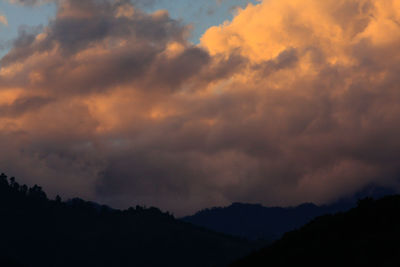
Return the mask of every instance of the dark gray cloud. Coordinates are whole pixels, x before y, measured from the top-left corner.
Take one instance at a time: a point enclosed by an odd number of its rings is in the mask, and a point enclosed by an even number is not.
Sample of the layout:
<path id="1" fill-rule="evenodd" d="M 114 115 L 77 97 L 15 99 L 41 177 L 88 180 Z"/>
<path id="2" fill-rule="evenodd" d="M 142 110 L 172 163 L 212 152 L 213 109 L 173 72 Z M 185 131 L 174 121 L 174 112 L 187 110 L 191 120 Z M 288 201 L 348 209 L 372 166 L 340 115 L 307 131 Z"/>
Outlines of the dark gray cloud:
<path id="1" fill-rule="evenodd" d="M 23 5 L 28 6 L 35 6 L 39 5 L 53 2 L 57 2 L 59 0 L 8 0 L 10 3 L 15 4 Z"/>
<path id="2" fill-rule="evenodd" d="M 36 6 L 41 4 L 52 3 L 57 3 L 61 1 L 59 0 L 8 0 L 10 3 L 22 5 L 31 6 Z M 121 0 L 120 2 L 130 3 L 137 7 L 144 8 L 152 7 L 157 1 L 158 0 Z M 102 0 L 97 0 L 95 1 L 99 2 Z M 80 2 L 84 2 L 86 1 L 82 1 Z"/>
<path id="3" fill-rule="evenodd" d="M 352 0 L 339 22 L 348 21 L 352 28 L 341 31 L 342 24 L 334 21 L 332 14 L 343 7 L 336 1 L 324 2 L 310 1 L 308 8 L 298 13 L 304 15 L 290 21 L 282 20 L 271 29 L 260 23 L 282 4 L 285 8 L 273 14 L 286 18 L 291 1 L 268 1 L 250 9 L 254 20 L 244 19 L 248 14 L 244 10 L 232 24 L 210 29 L 200 46 L 196 46 L 187 41 L 189 29 L 163 11 L 146 14 L 126 1 L 84 1 L 68 0 L 59 4 L 57 15 L 44 29 L 22 29 L 11 50 L 0 62 L 0 145 L 7 153 L 0 157 L 0 168 L 28 183 L 40 183 L 53 194 L 61 194 L 67 197 L 80 196 L 121 207 L 138 204 L 155 205 L 181 215 L 209 206 L 227 204 L 234 201 L 260 202 L 267 205 L 290 205 L 306 201 L 325 203 L 353 193 L 371 183 L 398 188 L 400 116 L 398 87 L 400 67 L 398 53 L 398 26 L 384 27 L 388 15 L 379 11 L 379 1 L 367 1 L 373 6 L 363 6 L 360 1 Z M 264 40 L 259 27 L 253 32 L 248 30 L 253 24 L 267 28 L 261 30 L 270 36 Z M 278 28 L 291 36 L 273 35 Z M 372 12 L 377 20 L 364 19 Z M 315 13 L 327 16 L 312 20 Z"/>
<path id="4" fill-rule="evenodd" d="M 52 101 L 52 99 L 35 96 L 33 97 L 22 97 L 15 100 L 12 104 L 8 105 L 0 105 L 0 111 L 1 117 L 13 117 L 20 116 L 24 113 L 27 112 L 34 112 L 35 109 L 38 109 L 50 102 Z"/>

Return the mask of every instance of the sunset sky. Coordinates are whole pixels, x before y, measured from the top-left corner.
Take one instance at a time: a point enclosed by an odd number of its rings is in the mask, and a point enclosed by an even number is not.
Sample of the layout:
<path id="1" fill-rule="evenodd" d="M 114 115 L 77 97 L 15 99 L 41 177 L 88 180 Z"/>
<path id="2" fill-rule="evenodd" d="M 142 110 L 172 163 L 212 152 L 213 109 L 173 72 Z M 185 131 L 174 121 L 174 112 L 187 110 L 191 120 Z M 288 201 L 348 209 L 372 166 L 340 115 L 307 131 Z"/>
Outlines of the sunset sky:
<path id="1" fill-rule="evenodd" d="M 398 191 L 400 179 L 400 0 L 272 0 L 254 1 L 238 0 L 0 0 L 0 171 L 16 177 L 23 183 L 40 184 L 50 195 L 61 194 L 65 199 L 76 196 L 122 208 L 137 205 L 156 206 L 180 216 L 208 207 L 228 205 L 233 202 L 259 203 L 270 206 L 285 206 L 308 202 L 319 204 L 329 203 L 351 195 L 370 185 L 388 187 Z"/>

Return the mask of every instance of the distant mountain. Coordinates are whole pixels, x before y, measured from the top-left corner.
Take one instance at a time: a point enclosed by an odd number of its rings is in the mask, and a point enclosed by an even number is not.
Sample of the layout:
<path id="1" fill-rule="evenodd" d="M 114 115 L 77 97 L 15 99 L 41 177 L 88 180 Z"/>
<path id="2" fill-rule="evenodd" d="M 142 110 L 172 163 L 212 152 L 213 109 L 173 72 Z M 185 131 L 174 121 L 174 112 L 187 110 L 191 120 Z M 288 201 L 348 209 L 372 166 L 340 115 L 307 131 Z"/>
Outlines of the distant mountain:
<path id="1" fill-rule="evenodd" d="M 309 266 L 313 267 L 328 266 L 354 266 L 373 267 L 400 266 L 400 195 L 385 197 L 379 200 L 367 198 L 359 202 L 357 207 L 347 212 L 319 217 L 300 229 L 285 234 L 282 239 L 267 247 L 233 264 L 232 267 L 274 266 Z"/>
<path id="2" fill-rule="evenodd" d="M 234 203 L 227 207 L 219 207 L 203 210 L 193 215 L 182 218 L 182 220 L 214 231 L 236 236 L 247 238 L 252 240 L 259 239 L 263 239 L 269 241 L 273 241 L 278 239 L 286 232 L 299 228 L 318 216 L 335 213 L 341 211 L 345 211 L 355 207 L 358 199 L 369 197 L 379 197 L 394 193 L 391 190 L 376 186 L 370 185 L 354 195 L 354 197 L 343 199 L 331 205 L 317 206 L 311 203 L 307 203 L 294 207 L 283 208 L 281 207 L 267 207 L 257 204 L 252 204 Z"/>
<path id="3" fill-rule="evenodd" d="M 64 202 L 58 197 L 54 200 L 49 200 L 39 186 L 29 188 L 25 185 L 19 185 L 12 177 L 9 181 L 3 173 L 0 177 L 0 266 L 18 266 L 41 267 L 54 266 L 58 267 L 69 266 L 190 266 L 216 266 L 225 265 L 233 260 L 246 255 L 256 247 L 261 248 L 255 243 L 206 230 L 181 221 L 176 219 L 168 213 L 163 213 L 156 208 L 147 208 L 137 207 L 122 211 L 79 199 Z"/>
<path id="4" fill-rule="evenodd" d="M 286 232 L 302 226 L 314 218 L 321 215 L 329 213 L 334 213 L 339 211 L 348 209 L 350 204 L 339 204 L 328 206 L 323 206 L 319 207 L 310 203 L 300 205 L 300 206 L 288 208 L 274 207 L 266 207 L 256 204 L 250 204 L 234 203 L 228 207 L 207 209 L 199 212 L 192 216 L 182 218 L 183 221 L 219 232 L 255 240 L 256 239 L 264 239 L 269 241 L 273 241 L 279 238 Z"/>

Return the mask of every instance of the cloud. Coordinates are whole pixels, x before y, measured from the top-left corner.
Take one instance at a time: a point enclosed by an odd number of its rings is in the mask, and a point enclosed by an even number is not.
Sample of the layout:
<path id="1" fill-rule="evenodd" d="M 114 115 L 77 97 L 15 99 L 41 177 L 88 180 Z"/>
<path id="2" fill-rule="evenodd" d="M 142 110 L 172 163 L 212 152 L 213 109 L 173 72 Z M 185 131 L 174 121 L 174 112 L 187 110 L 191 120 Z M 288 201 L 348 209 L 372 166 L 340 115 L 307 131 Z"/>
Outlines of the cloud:
<path id="1" fill-rule="evenodd" d="M 59 3 L 63 1 L 66 2 L 70 0 L 8 0 L 11 4 L 15 4 L 32 7 L 50 3 Z M 146 8 L 154 6 L 154 4 L 159 0 L 124 0 L 124 2 L 132 4 L 141 8 Z M 101 0 L 96 1 L 101 2 Z"/>
<path id="2" fill-rule="evenodd" d="M 268 205 L 291 205 L 306 201 L 326 203 L 353 193 L 370 184 L 398 188 L 400 116 L 398 87 L 400 66 L 400 7 L 397 1 L 359 0 L 344 1 L 290 0 L 271 0 L 239 10 L 232 22 L 210 28 L 204 33 L 199 46 L 188 42 L 189 27 L 169 17 L 165 10 L 147 14 L 128 1 L 60 1 L 56 17 L 44 29 L 22 29 L 13 47 L 0 61 L 0 112 L 1 146 L 6 153 L 0 157 L 0 164 L 5 170 L 29 183 L 40 183 L 53 194 L 60 193 L 66 196 L 81 196 L 120 207 L 139 204 L 155 205 L 182 215 L 205 207 L 227 204 L 234 201 L 259 202 Z"/>
<path id="3" fill-rule="evenodd" d="M 8 25 L 8 21 L 6 17 L 5 16 L 0 14 L 0 24 L 6 25 L 7 26 Z"/>
<path id="4" fill-rule="evenodd" d="M 57 0 L 10 0 L 8 1 L 12 4 L 15 4 L 29 6 L 35 6 L 44 4 L 53 2 L 57 2 Z"/>

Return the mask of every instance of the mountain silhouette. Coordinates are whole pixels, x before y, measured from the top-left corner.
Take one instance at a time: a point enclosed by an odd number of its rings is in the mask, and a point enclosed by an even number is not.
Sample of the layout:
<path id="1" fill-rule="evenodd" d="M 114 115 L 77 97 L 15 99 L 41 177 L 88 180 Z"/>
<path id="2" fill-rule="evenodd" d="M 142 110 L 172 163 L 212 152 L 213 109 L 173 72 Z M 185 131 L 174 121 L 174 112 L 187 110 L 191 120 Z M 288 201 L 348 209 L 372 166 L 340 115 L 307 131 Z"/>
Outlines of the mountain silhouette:
<path id="1" fill-rule="evenodd" d="M 259 204 L 234 203 L 227 207 L 217 207 L 200 211 L 193 215 L 182 218 L 182 220 L 214 231 L 236 236 L 242 237 L 253 240 L 262 239 L 269 241 L 273 241 L 279 239 L 284 233 L 298 228 L 304 225 L 316 217 L 327 214 L 333 214 L 342 211 L 346 211 L 356 206 L 358 199 L 369 197 L 377 198 L 395 193 L 391 189 L 370 185 L 358 192 L 351 197 L 342 199 L 332 204 L 320 206 L 310 203 L 305 203 L 295 207 L 265 207 Z"/>
<path id="2" fill-rule="evenodd" d="M 311 203 L 302 204 L 296 207 L 289 208 L 273 207 L 267 207 L 257 204 L 252 204 L 234 203 L 228 207 L 207 209 L 199 212 L 192 216 L 182 218 L 183 221 L 207 228 L 219 232 L 251 239 L 262 239 L 272 241 L 279 238 L 286 232 L 292 230 L 305 224 L 315 217 L 325 214 L 339 211 L 348 207 L 345 205 L 339 205 L 319 207 Z"/>
<path id="3" fill-rule="evenodd" d="M 317 218 L 300 229 L 287 233 L 278 241 L 232 264 L 233 267 L 272 266 L 381 266 L 400 266 L 400 195 L 388 196 L 378 200 L 367 198 L 359 201 L 357 207 L 345 212 L 338 213 L 334 215 L 325 215 Z"/>
<path id="4" fill-rule="evenodd" d="M 6 175 L 0 174 L 0 266 L 20 266 L 39 267 L 55 266 L 59 267 L 70 266 L 223 266 L 236 259 L 244 256 L 257 247 L 260 248 L 259 244 L 230 236 L 213 232 L 175 219 L 171 214 L 161 212 L 158 208 L 144 208 L 139 206 L 125 210 L 118 210 L 76 198 L 66 202 L 61 201 L 60 196 L 53 200 L 49 200 L 41 188 L 36 185 L 30 188 L 25 185 L 19 185 L 14 178 L 8 179 Z"/>

